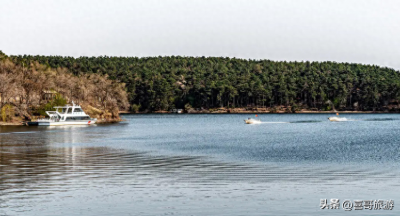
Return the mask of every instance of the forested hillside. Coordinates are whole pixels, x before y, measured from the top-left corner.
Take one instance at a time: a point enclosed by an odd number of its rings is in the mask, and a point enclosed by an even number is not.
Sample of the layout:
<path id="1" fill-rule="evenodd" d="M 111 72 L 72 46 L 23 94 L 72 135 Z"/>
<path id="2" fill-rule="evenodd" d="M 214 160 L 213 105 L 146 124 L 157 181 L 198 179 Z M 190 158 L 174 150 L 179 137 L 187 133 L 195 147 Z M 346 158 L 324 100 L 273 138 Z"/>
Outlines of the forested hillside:
<path id="1" fill-rule="evenodd" d="M 129 106 L 125 85 L 114 80 L 109 79 L 107 75 L 90 73 L 77 73 L 80 75 L 74 75 L 67 69 L 63 67 L 52 68 L 47 65 L 41 64 L 36 61 L 27 61 L 16 63 L 12 61 L 9 57 L 0 52 L 0 121 L 9 122 L 18 122 L 45 115 L 45 111 L 52 110 L 54 106 L 62 106 L 73 101 L 82 106 L 87 113 L 104 121 L 115 121 L 119 120 L 119 110 L 128 108 Z"/>
<path id="2" fill-rule="evenodd" d="M 400 98 L 400 72 L 390 68 L 369 65 L 329 62 L 281 62 L 266 60 L 250 60 L 216 57 L 182 57 L 178 56 L 138 58 L 134 57 L 110 57 L 106 56 L 77 58 L 56 56 L 26 56 L 10 56 L 15 63 L 37 61 L 52 68 L 64 67 L 76 75 L 89 74 L 107 74 L 112 79 L 116 79 L 126 84 L 130 103 L 133 109 L 144 111 L 168 110 L 174 108 L 182 108 L 190 106 L 194 108 L 243 107 L 263 107 L 290 106 L 297 109 L 332 110 L 358 110 L 362 111 L 375 110 L 387 110 L 389 104 L 396 105 Z"/>

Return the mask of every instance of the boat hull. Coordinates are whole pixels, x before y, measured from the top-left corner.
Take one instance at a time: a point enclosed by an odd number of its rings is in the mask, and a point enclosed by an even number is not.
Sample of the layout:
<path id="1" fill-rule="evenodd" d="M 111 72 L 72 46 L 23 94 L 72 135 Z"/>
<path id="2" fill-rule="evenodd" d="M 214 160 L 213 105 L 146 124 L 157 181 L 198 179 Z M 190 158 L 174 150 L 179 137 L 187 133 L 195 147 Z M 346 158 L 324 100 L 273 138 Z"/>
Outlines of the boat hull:
<path id="1" fill-rule="evenodd" d="M 244 120 L 246 124 L 259 124 L 262 122 L 260 120 L 256 120 L 252 119 L 253 120 Z"/>
<path id="2" fill-rule="evenodd" d="M 347 121 L 347 119 L 345 118 L 333 117 L 332 117 L 328 118 L 328 119 L 333 122 L 338 122 Z"/>
<path id="3" fill-rule="evenodd" d="M 91 125 L 96 123 L 97 122 L 93 120 L 90 120 L 86 121 L 73 121 L 55 122 L 46 121 L 36 122 L 29 122 L 28 125 L 31 126 L 57 126 L 74 125 Z"/>

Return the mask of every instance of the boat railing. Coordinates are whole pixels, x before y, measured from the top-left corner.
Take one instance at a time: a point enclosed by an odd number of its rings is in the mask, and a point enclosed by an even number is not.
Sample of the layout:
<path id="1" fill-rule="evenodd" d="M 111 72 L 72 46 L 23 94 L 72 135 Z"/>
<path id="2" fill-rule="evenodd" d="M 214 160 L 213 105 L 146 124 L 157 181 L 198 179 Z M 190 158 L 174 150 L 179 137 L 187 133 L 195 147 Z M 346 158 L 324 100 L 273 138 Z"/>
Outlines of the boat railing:
<path id="1" fill-rule="evenodd" d="M 58 112 L 59 114 L 64 115 L 86 115 L 85 112 L 71 112 L 73 113 L 69 112 Z"/>
<path id="2" fill-rule="evenodd" d="M 35 120 L 38 122 L 47 121 L 51 120 L 48 118 L 42 118 L 40 119 Z"/>
<path id="3" fill-rule="evenodd" d="M 74 115 L 87 115 L 83 112 L 73 112 Z"/>
<path id="4" fill-rule="evenodd" d="M 40 119 L 35 120 L 38 122 L 42 122 L 55 121 L 49 118 L 42 118 Z"/>
<path id="5" fill-rule="evenodd" d="M 38 122 L 58 122 L 61 120 L 57 118 L 57 119 L 46 118 L 43 118 L 35 120 Z"/>

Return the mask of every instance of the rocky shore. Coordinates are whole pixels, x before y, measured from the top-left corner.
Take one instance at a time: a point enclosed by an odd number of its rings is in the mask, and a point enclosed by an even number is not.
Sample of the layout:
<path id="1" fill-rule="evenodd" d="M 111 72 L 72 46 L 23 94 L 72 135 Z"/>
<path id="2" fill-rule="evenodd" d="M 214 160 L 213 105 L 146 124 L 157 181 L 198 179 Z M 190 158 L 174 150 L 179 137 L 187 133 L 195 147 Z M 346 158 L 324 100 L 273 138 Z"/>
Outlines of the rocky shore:
<path id="1" fill-rule="evenodd" d="M 22 122 L 6 122 L 0 121 L 0 126 L 22 126 L 25 124 Z"/>

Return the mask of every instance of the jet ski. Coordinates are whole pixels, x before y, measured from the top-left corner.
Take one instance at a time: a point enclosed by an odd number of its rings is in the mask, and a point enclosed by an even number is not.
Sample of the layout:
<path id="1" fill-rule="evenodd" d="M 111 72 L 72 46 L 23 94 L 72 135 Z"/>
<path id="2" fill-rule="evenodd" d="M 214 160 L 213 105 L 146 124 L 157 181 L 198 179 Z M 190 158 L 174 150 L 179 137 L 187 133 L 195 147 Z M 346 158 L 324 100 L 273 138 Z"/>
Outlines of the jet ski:
<path id="1" fill-rule="evenodd" d="M 333 117 L 329 117 L 328 119 L 333 122 L 338 122 L 347 121 L 347 118 Z"/>
<path id="2" fill-rule="evenodd" d="M 248 118 L 250 119 L 244 120 L 246 124 L 259 124 L 262 122 L 260 120 L 254 119 Z"/>

